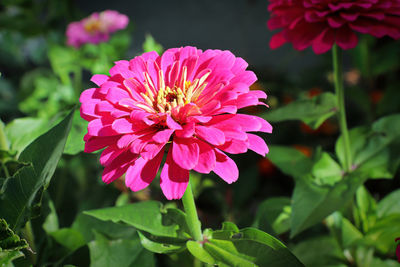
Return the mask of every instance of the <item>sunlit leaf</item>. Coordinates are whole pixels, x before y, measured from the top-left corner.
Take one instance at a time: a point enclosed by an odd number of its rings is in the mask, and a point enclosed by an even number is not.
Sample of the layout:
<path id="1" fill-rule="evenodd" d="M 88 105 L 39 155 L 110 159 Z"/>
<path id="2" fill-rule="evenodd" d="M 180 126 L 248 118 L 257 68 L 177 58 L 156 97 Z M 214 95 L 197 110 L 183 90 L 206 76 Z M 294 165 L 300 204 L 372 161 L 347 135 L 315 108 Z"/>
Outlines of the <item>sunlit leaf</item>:
<path id="1" fill-rule="evenodd" d="M 335 114 L 337 109 L 336 97 L 331 93 L 324 93 L 310 99 L 301 99 L 290 103 L 283 107 L 272 110 L 270 110 L 261 116 L 270 122 L 278 122 L 288 120 L 300 120 L 315 129 L 319 127 L 324 121 Z"/>
<path id="2" fill-rule="evenodd" d="M 400 189 L 396 189 L 398 190 L 392 192 L 386 196 L 378 203 L 377 208 L 377 215 L 378 217 L 382 217 L 387 216 L 393 214 L 400 214 L 400 204 L 399 206 L 400 200 Z"/>
<path id="3" fill-rule="evenodd" d="M 154 201 L 146 201 L 144 202 L 140 202 L 123 206 L 113 207 L 83 212 L 86 214 L 105 221 L 110 220 L 117 223 L 120 222 L 133 226 L 138 229 L 147 232 L 156 236 L 173 237 L 183 237 L 179 235 L 180 229 L 185 229 L 176 223 L 177 220 L 173 221 L 166 211 L 163 211 L 161 203 Z"/>
<path id="4" fill-rule="evenodd" d="M 23 150 L 18 160 L 29 163 L 31 165 L 22 168 L 12 177 L 5 180 L 1 194 L 0 207 L 0 216 L 6 219 L 12 229 L 17 229 L 26 222 L 25 221 L 31 217 L 34 208 L 38 208 L 40 204 L 41 194 L 48 185 L 52 177 L 63 150 L 71 126 L 73 111 L 68 116 L 57 125 L 46 133 L 39 137 Z"/>

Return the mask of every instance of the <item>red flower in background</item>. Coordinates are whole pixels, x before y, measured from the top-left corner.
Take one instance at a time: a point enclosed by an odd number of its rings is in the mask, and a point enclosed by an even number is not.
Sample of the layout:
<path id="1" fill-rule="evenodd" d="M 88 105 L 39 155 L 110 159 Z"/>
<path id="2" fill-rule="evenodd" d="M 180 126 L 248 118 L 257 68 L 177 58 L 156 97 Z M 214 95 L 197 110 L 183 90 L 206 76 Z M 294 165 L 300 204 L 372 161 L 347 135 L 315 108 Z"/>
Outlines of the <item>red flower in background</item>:
<path id="1" fill-rule="evenodd" d="M 400 242 L 397 244 L 396 253 L 396 254 L 399 264 L 400 262 Z M 400 237 L 398 238 L 397 239 L 396 237 L 395 242 L 400 241 L 400 238 Z"/>
<path id="2" fill-rule="evenodd" d="M 372 35 L 379 38 L 386 35 L 396 39 L 400 38 L 400 0 L 341 0 L 270 0 L 268 10 L 272 13 L 267 25 L 270 30 L 281 29 L 283 30 L 271 37 L 270 46 L 273 50 L 288 42 L 292 43 L 294 48 L 298 50 L 303 50 L 311 45 L 316 54 L 324 53 L 331 49 L 332 45 L 335 43 L 343 49 L 349 49 L 353 48 L 357 45 L 358 39 L 355 32 Z"/>

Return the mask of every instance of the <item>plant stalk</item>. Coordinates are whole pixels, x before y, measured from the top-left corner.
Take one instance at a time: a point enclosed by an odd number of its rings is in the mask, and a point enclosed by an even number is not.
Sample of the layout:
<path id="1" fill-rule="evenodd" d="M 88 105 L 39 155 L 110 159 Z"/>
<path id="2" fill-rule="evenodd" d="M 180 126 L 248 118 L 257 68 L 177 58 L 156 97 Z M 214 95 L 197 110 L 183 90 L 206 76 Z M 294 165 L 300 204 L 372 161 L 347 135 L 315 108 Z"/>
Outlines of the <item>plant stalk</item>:
<path id="1" fill-rule="evenodd" d="M 35 265 L 37 260 L 36 249 L 35 244 L 33 231 L 31 223 L 31 221 L 27 221 L 27 222 L 24 228 L 23 229 L 23 233 L 25 238 L 29 245 L 30 257 L 31 262 L 34 266 Z"/>
<path id="2" fill-rule="evenodd" d="M 187 188 L 182 198 L 182 201 L 186 215 L 186 221 L 190 231 L 191 236 L 193 237 L 195 241 L 203 241 L 203 238 L 201 228 L 201 224 L 198 218 L 197 212 L 194 200 L 193 192 L 192 192 L 190 180 L 187 187 Z"/>
<path id="3" fill-rule="evenodd" d="M 338 107 L 338 118 L 341 132 L 342 136 L 344 151 L 344 157 L 345 171 L 347 172 L 351 171 L 352 162 L 352 158 L 351 154 L 350 145 L 349 133 L 346 120 L 345 102 L 344 95 L 343 77 L 342 60 L 342 50 L 335 44 L 332 49 L 333 63 L 333 70 L 335 91 L 337 99 Z"/>
<path id="4" fill-rule="evenodd" d="M 2 121 L 0 121 L 0 150 L 6 150 L 6 152 L 9 148 L 6 135 L 5 134 L 4 129 L 4 125 Z"/>

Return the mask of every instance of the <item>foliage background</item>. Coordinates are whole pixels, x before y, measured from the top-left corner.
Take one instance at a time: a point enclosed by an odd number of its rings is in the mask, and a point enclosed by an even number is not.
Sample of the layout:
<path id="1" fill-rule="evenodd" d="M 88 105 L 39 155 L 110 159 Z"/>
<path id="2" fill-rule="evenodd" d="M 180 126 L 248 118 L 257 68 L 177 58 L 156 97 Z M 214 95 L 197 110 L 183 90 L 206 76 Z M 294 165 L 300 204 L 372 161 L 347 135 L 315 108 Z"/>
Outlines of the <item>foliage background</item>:
<path id="1" fill-rule="evenodd" d="M 232 156 L 239 166 L 240 178 L 234 185 L 227 185 L 212 175 L 192 176 L 198 211 L 204 228 L 220 228 L 222 221 L 234 221 L 240 227 L 255 226 L 281 239 L 306 266 L 344 265 L 373 266 L 394 266 L 395 237 L 400 235 L 400 211 L 398 207 L 400 182 L 398 169 L 399 149 L 397 128 L 400 122 L 397 115 L 386 128 L 377 126 L 372 135 L 383 132 L 393 140 L 384 146 L 384 156 L 375 151 L 365 180 L 370 179 L 343 203 L 333 202 L 331 211 L 307 226 L 309 218 L 302 218 L 304 229 L 294 236 L 293 231 L 302 227 L 291 222 L 294 210 L 303 212 L 304 204 L 295 201 L 293 194 L 295 185 L 310 169 L 320 185 L 335 184 L 341 174 L 340 163 L 340 153 L 335 153 L 335 143 L 339 135 L 338 125 L 331 109 L 335 106 L 325 92 L 333 92 L 330 53 L 318 57 L 309 50 L 300 53 L 289 46 L 273 51 L 267 47 L 271 34 L 266 27 L 268 17 L 267 2 L 259 0 L 217 1 L 106 1 L 4 0 L 0 7 L 0 116 L 4 126 L 9 148 L 1 154 L 2 164 L 6 164 L 11 176 L 23 167 L 30 149 L 23 151 L 30 143 L 61 121 L 76 104 L 81 91 L 92 86 L 89 80 L 92 73 L 106 73 L 113 61 L 131 58 L 147 50 L 166 48 L 193 45 L 203 49 L 213 48 L 226 49 L 247 60 L 260 80 L 253 87 L 267 91 L 270 109 L 260 108 L 245 110 L 271 120 L 275 128 L 273 134 L 263 136 L 271 146 L 271 153 L 264 159 L 253 153 Z M 68 142 L 60 137 L 61 143 L 66 141 L 66 148 L 56 168 L 55 161 L 53 179 L 44 177 L 33 194 L 42 200 L 29 199 L 29 216 L 35 217 L 31 221 L 34 237 L 28 235 L 18 227 L 14 228 L 17 234 L 26 239 L 36 254 L 23 249 L 25 256 L 13 261 L 16 266 L 23 266 L 35 261 L 38 266 L 70 264 L 107 266 L 116 260 L 120 265 L 173 266 L 180 264 L 192 265 L 192 259 L 187 251 L 172 255 L 154 254 L 144 249 L 134 228 L 102 221 L 86 215 L 83 211 L 147 200 L 158 200 L 172 207 L 182 207 L 180 202 L 166 202 L 156 181 L 146 190 L 136 193 L 128 192 L 122 180 L 107 186 L 101 182 L 101 167 L 98 161 L 99 154 L 82 154 L 85 123 L 75 111 Z M 367 127 L 379 119 L 400 112 L 400 62 L 400 48 L 398 43 L 388 38 L 376 39 L 363 36 L 356 48 L 345 53 L 345 70 L 347 115 L 349 128 L 362 126 Z M 129 16 L 131 21 L 128 29 L 115 34 L 109 42 L 98 46 L 88 45 L 79 50 L 65 47 L 65 30 L 68 23 L 82 18 L 93 12 L 114 9 Z M 364 128 L 354 132 L 354 141 L 366 139 L 372 133 Z M 309 195 L 305 189 L 299 197 L 306 199 Z M 0 177 L 8 178 L 3 169 Z M 20 248 L 26 245 L 18 243 L 14 248 Z M 328 200 L 325 206 L 328 210 L 331 204 Z M 326 218 L 332 211 L 339 211 Z"/>

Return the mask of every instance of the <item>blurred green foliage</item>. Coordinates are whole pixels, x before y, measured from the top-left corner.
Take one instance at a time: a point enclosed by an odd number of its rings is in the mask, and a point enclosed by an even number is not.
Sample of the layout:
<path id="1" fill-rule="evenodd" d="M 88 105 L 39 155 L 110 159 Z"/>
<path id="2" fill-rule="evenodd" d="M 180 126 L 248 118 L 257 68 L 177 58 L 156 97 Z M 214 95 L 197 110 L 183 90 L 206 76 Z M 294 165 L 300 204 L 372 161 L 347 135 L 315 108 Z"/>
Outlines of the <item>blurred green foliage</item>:
<path id="1" fill-rule="evenodd" d="M 80 92 L 94 85 L 89 82 L 91 74 L 107 74 L 115 61 L 127 58 L 131 45 L 131 28 L 115 33 L 106 43 L 84 45 L 78 49 L 64 45 L 66 24 L 84 17 L 70 0 L 4 0 L 0 9 L 0 145 L 0 266 L 89 266 L 189 266 L 202 262 L 209 265 L 234 266 L 395 266 L 395 238 L 400 236 L 400 185 L 398 168 L 400 163 L 400 112 L 399 45 L 391 39 L 361 36 L 358 47 L 345 53 L 345 84 L 353 166 L 350 172 L 344 172 L 343 146 L 336 119 L 337 103 L 334 97 L 329 56 L 324 57 L 320 66 L 299 70 L 296 77 L 268 69 L 254 69 L 260 80 L 251 88 L 268 92 L 270 109 L 256 108 L 243 111 L 262 116 L 274 124 L 274 134 L 261 136 L 271 145 L 267 159 L 252 153 L 231 156 L 239 165 L 240 178 L 234 185 L 227 185 L 214 175 L 191 174 L 191 180 L 207 243 L 201 244 L 192 240 L 179 202 L 166 202 L 158 185 L 159 174 L 149 188 L 135 193 L 129 191 L 120 179 L 110 186 L 100 182 L 102 168 L 98 162 L 98 154 L 83 154 L 87 122 L 81 119 L 77 108 Z M 164 48 L 148 33 L 137 54 L 150 51 L 163 52 Z"/>

